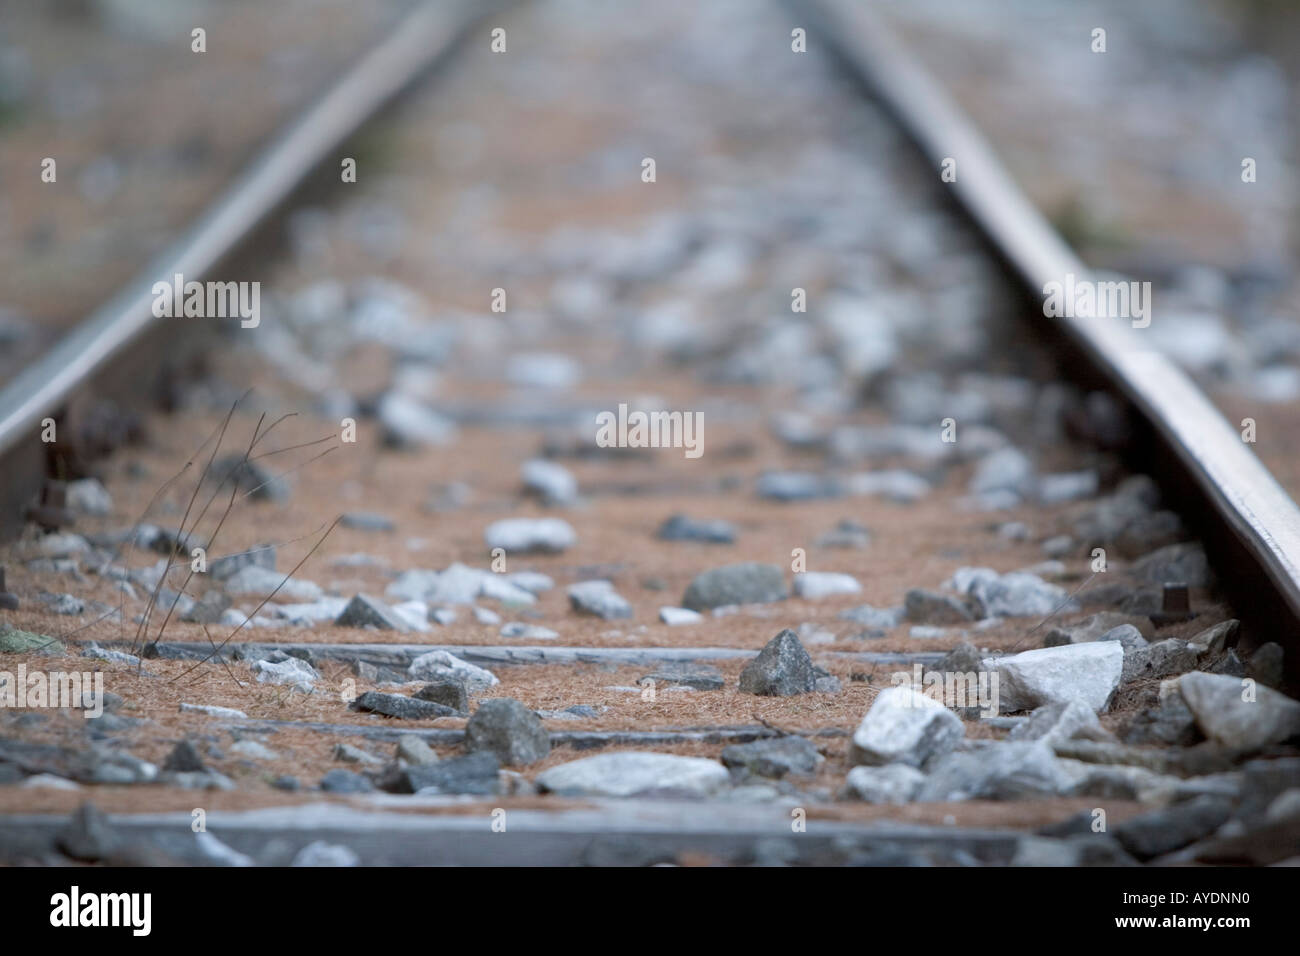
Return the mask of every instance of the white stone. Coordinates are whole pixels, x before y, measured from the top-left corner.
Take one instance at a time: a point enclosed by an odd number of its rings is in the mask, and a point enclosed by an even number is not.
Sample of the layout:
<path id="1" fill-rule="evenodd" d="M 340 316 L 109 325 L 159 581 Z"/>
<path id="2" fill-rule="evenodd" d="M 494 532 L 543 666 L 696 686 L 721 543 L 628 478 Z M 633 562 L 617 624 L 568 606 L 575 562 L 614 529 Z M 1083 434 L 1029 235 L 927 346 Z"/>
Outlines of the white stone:
<path id="1" fill-rule="evenodd" d="M 1243 699 L 1247 684 L 1242 678 L 1195 671 L 1178 678 L 1177 686 L 1202 732 L 1211 740 L 1228 747 L 1253 750 L 1275 743 L 1279 743 L 1300 732 L 1300 703 L 1257 682 L 1252 682 L 1253 700 Z"/>
<path id="2" fill-rule="evenodd" d="M 250 667 L 257 676 L 258 682 L 282 685 L 290 685 L 296 689 L 308 692 L 314 687 L 314 683 L 320 676 L 309 664 L 297 658 L 291 657 L 279 663 L 262 660 L 254 661 Z"/>
<path id="3" fill-rule="evenodd" d="M 393 605 L 391 609 L 397 615 L 413 630 L 420 632 L 427 632 L 431 630 L 428 621 L 429 608 L 425 602 L 420 600 L 412 600 Z"/>
<path id="4" fill-rule="evenodd" d="M 317 840 L 309 844 L 297 853 L 290 865 L 294 867 L 355 867 L 360 865 L 360 857 L 347 846 L 329 843 Z"/>
<path id="5" fill-rule="evenodd" d="M 73 511 L 92 516 L 107 516 L 111 514 L 113 506 L 112 497 L 105 487 L 96 478 L 87 478 L 67 483 L 67 506 Z"/>
<path id="6" fill-rule="evenodd" d="M 561 519 L 553 518 L 532 519 L 528 518 L 512 518 L 494 522 L 485 531 L 485 541 L 489 549 L 502 548 L 508 553 L 547 552 L 561 552 L 575 544 L 577 539 L 576 533 L 570 525 Z"/>
<path id="7" fill-rule="evenodd" d="M 793 580 L 793 588 L 795 596 L 810 599 L 817 599 L 833 595 L 858 593 L 862 590 L 859 582 L 851 575 L 839 573 L 807 571 L 795 574 Z"/>
<path id="8" fill-rule="evenodd" d="M 918 768 L 931 758 L 950 752 L 964 735 L 964 727 L 960 719 L 940 703 L 910 687 L 901 686 L 886 689 L 878 695 L 853 735 L 850 751 L 850 763 L 877 765 L 899 762 Z"/>
<path id="9" fill-rule="evenodd" d="M 446 650 L 436 650 L 418 657 L 410 664 L 409 671 L 412 678 L 429 681 L 451 679 L 462 681 L 470 693 L 480 693 L 498 684 L 499 680 L 492 672 L 456 657 Z"/>
<path id="10" fill-rule="evenodd" d="M 281 572 L 255 565 L 247 565 L 229 577 L 225 583 L 225 590 L 232 595 L 245 595 L 259 597 L 266 597 L 274 593 L 276 598 L 305 602 L 316 602 L 324 596 L 323 590 L 314 582 L 290 577 Z"/>
<path id="11" fill-rule="evenodd" d="M 986 658 L 982 666 L 998 675 L 999 713 L 1033 709 L 1046 704 L 1079 699 L 1097 713 L 1104 711 L 1122 676 L 1124 649 L 1117 641 L 1104 641 L 1031 650 L 1010 656 Z"/>
<path id="12" fill-rule="evenodd" d="M 201 705 L 182 702 L 179 707 L 180 712 L 200 713 L 209 716 L 232 718 L 247 719 L 247 715 L 240 710 L 212 705 Z"/>
<path id="13" fill-rule="evenodd" d="M 592 796 L 628 797 L 649 791 L 669 789 L 700 796 L 711 796 L 727 788 L 730 778 L 727 769 L 715 760 L 649 752 L 628 751 L 602 754 L 561 764 L 543 772 L 535 779 L 539 788 L 556 792 Z"/>
<path id="14" fill-rule="evenodd" d="M 533 459 L 524 463 L 520 470 L 524 488 L 539 495 L 548 503 L 559 505 L 572 504 L 578 497 L 578 482 L 569 471 L 561 465 L 546 459 Z"/>
<path id="15" fill-rule="evenodd" d="M 552 578 L 545 574 L 538 572 L 525 572 L 508 573 L 505 578 L 510 584 L 534 594 L 540 594 L 553 588 L 555 583 Z"/>
<path id="16" fill-rule="evenodd" d="M 659 617 L 662 622 L 671 626 L 677 626 L 691 624 L 700 622 L 704 618 L 699 613 L 685 608 L 666 606 L 659 608 Z"/>
<path id="17" fill-rule="evenodd" d="M 926 778 L 923 772 L 906 764 L 895 763 L 882 766 L 856 766 L 849 771 L 846 782 L 849 791 L 859 799 L 872 804 L 906 804 L 914 798 Z"/>

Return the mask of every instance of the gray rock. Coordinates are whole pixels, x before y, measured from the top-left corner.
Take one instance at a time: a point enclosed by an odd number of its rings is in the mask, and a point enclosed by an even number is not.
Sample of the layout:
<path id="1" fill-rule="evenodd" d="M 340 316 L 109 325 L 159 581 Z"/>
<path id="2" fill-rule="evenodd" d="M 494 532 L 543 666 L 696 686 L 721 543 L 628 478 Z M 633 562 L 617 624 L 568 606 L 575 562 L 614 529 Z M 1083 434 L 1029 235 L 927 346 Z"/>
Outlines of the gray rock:
<path id="1" fill-rule="evenodd" d="M 1075 536 L 1080 538 L 1087 548 L 1098 546 L 1111 546 L 1124 531 L 1152 511 L 1159 504 L 1159 492 L 1154 482 L 1149 477 L 1140 475 L 1127 478 L 1113 493 L 1098 500 L 1074 525 Z"/>
<path id="2" fill-rule="evenodd" d="M 380 758 L 353 745 L 340 742 L 334 748 L 334 758 L 343 762 L 357 764 L 377 765 L 383 762 Z"/>
<path id="3" fill-rule="evenodd" d="M 1216 656 L 1235 644 L 1240 622 L 1234 619 L 1229 619 L 1204 630 L 1189 639 L 1189 643 L 1199 648 L 1209 656 Z"/>
<path id="4" fill-rule="evenodd" d="M 1117 642 L 1107 641 L 1032 650 L 1009 656 L 986 658 L 982 667 L 997 673 L 999 680 L 999 711 L 1004 712 L 1031 709 L 1050 703 L 1079 699 L 1098 713 L 1105 709 L 1120 681 L 1125 651 Z"/>
<path id="5" fill-rule="evenodd" d="M 1193 715 L 1180 694 L 1170 694 L 1161 703 L 1137 714 L 1130 722 L 1122 738 L 1125 743 L 1133 745 L 1150 744 L 1169 746 L 1190 746 L 1202 738 Z"/>
<path id="6" fill-rule="evenodd" d="M 652 680 L 659 684 L 680 685 L 706 691 L 723 689 L 725 682 L 722 672 L 716 667 L 705 662 L 667 662 L 651 673 L 643 676 L 640 680 Z"/>
<path id="7" fill-rule="evenodd" d="M 1094 497 L 1099 490 L 1099 477 L 1096 471 L 1091 469 L 1073 472 L 1048 474 L 1040 476 L 1037 483 L 1037 494 L 1039 501 L 1045 504 L 1059 504 Z"/>
<path id="8" fill-rule="evenodd" d="M 1149 658 L 1151 646 L 1138 628 L 1130 624 L 1122 624 L 1107 631 L 1099 637 L 1097 641 L 1113 641 L 1119 643 L 1126 653 L 1126 664 L 1129 656 L 1136 655 Z"/>
<path id="9" fill-rule="evenodd" d="M 1235 650 L 1230 649 L 1204 670 L 1212 673 L 1241 678 L 1246 676 L 1246 667 L 1237 656 Z"/>
<path id="10" fill-rule="evenodd" d="M 563 794 L 585 796 L 631 797 L 657 792 L 665 792 L 700 797 L 713 796 L 726 789 L 730 782 L 730 775 L 721 763 L 709 759 L 648 752 L 624 751 L 606 753 L 561 764 L 542 772 L 535 781 L 540 790 Z"/>
<path id="11" fill-rule="evenodd" d="M 290 863 L 291 867 L 355 867 L 360 865 L 361 861 L 359 856 L 347 846 L 327 843 L 319 840 L 311 843 L 301 849 Z"/>
<path id="12" fill-rule="evenodd" d="M 982 495 L 992 492 L 1009 491 L 1023 498 L 1033 491 L 1035 483 L 1035 471 L 1032 463 L 1024 453 L 1013 447 L 1009 446 L 986 454 L 978 464 L 969 484 L 971 494 Z"/>
<path id="13" fill-rule="evenodd" d="M 336 626 L 407 632 L 411 630 L 406 621 L 389 606 L 383 602 L 364 594 L 359 594 L 353 597 L 334 622 Z"/>
<path id="14" fill-rule="evenodd" d="M 607 620 L 633 617 L 633 610 L 629 602 L 616 592 L 611 582 L 604 580 L 593 580 L 578 583 L 570 586 L 567 593 L 572 607 L 575 611 L 596 616 Z"/>
<path id="15" fill-rule="evenodd" d="M 748 562 L 724 566 L 704 572 L 694 578 L 684 595 L 681 605 L 691 610 L 701 611 L 724 606 L 779 601 L 789 597 L 780 567 L 770 564 Z"/>
<path id="16" fill-rule="evenodd" d="M 174 772 L 202 772 L 207 769 L 195 745 L 190 740 L 181 740 L 174 747 L 163 765 L 163 769 Z"/>
<path id="17" fill-rule="evenodd" d="M 500 548 L 511 554 L 526 553 L 556 553 L 564 551 L 576 543 L 577 537 L 572 527 L 565 521 L 555 518 L 515 518 L 502 520 L 492 523 L 485 531 L 485 542 L 489 549 Z"/>
<path id="18" fill-rule="evenodd" d="M 414 735 L 409 734 L 399 737 L 396 747 L 396 758 L 403 761 L 412 766 L 427 766 L 438 762 L 439 758 L 423 739 Z"/>
<path id="19" fill-rule="evenodd" d="M 385 515 L 369 512 L 348 512 L 341 515 L 340 524 L 344 527 L 355 530 L 383 532 L 389 532 L 396 529 L 395 523 Z"/>
<path id="20" fill-rule="evenodd" d="M 385 590 L 385 597 L 394 601 L 424 600 L 454 603 L 471 603 L 477 598 L 480 589 L 478 580 L 480 572 L 460 564 L 453 564 L 448 572 L 459 572 L 460 568 L 471 573 L 464 578 L 465 586 L 463 593 L 450 596 L 443 594 L 435 599 L 434 593 L 442 579 L 442 575 L 435 571 L 423 569 L 409 569 L 401 573 Z"/>
<path id="21" fill-rule="evenodd" d="M 1196 719 L 1197 724 L 1207 738 L 1229 748 L 1253 750 L 1284 741 L 1300 732 L 1300 703 L 1267 687 L 1254 686 L 1255 700 L 1242 700 L 1246 688 L 1242 679 L 1196 671 L 1177 679 L 1179 692 Z"/>
<path id="22" fill-rule="evenodd" d="M 85 612 L 86 608 L 85 602 L 71 594 L 66 593 L 60 594 L 47 594 L 43 593 L 38 595 L 38 599 L 50 613 L 68 616 L 78 616 Z"/>
<path id="23" fill-rule="evenodd" d="M 383 430 L 383 441 L 391 447 L 404 448 L 423 446 L 442 446 L 454 442 L 457 436 L 457 430 L 454 424 L 417 399 L 398 391 L 390 391 L 383 396 L 375 411 Z"/>
<path id="24" fill-rule="evenodd" d="M 163 785 L 188 790 L 212 790 L 229 792 L 235 789 L 235 783 L 224 775 L 211 769 L 200 772 L 165 772 L 159 775 L 157 782 Z"/>
<path id="25" fill-rule="evenodd" d="M 1185 543 L 1167 546 L 1144 556 L 1135 562 L 1131 570 L 1135 577 L 1150 584 L 1183 583 L 1191 587 L 1208 587 L 1215 581 L 1203 547 L 1197 543 Z"/>
<path id="26" fill-rule="evenodd" d="M 1218 797 L 1203 796 L 1163 809 L 1133 817 L 1115 826 L 1112 832 L 1126 850 L 1140 860 L 1147 860 L 1178 849 L 1213 833 L 1227 821 L 1232 811 L 1232 802 Z"/>
<path id="27" fill-rule="evenodd" d="M 920 500 L 930 493 L 931 489 L 929 482 L 912 472 L 900 469 L 890 469 L 853 474 L 850 478 L 847 485 L 849 492 L 855 495 L 880 497 L 899 504 L 911 504 Z"/>
<path id="28" fill-rule="evenodd" d="M 236 742 L 230 748 L 231 752 L 243 757 L 260 760 L 273 760 L 278 759 L 278 755 L 273 751 L 254 739 L 244 739 Z"/>
<path id="29" fill-rule="evenodd" d="M 515 638 L 533 641 L 540 640 L 553 640 L 559 637 L 559 633 L 549 628 L 534 624 L 527 624 L 523 622 L 510 622 L 501 627 L 500 633 L 502 637 Z"/>
<path id="30" fill-rule="evenodd" d="M 1115 551 L 1119 556 L 1130 559 L 1188 540 L 1189 535 L 1180 517 L 1174 512 L 1161 510 L 1136 515 L 1119 529 L 1114 539 Z"/>
<path id="31" fill-rule="evenodd" d="M 881 766 L 856 766 L 849 771 L 846 781 L 846 794 L 872 804 L 887 804 L 902 805 L 910 802 L 918 793 L 926 778 L 925 774 L 913 767 L 902 763 L 894 763 Z"/>
<path id="32" fill-rule="evenodd" d="M 95 747 L 86 754 L 86 766 L 84 774 L 77 777 L 84 782 L 111 785 L 127 785 L 155 782 L 159 777 L 159 770 L 156 765 L 136 757 L 130 753 Z"/>
<path id="33" fill-rule="evenodd" d="M 814 541 L 815 546 L 821 548 L 852 549 L 866 549 L 870 544 L 871 538 L 869 530 L 856 522 L 847 519 L 839 522 L 835 528 L 818 536 Z"/>
<path id="34" fill-rule="evenodd" d="M 776 738 L 756 740 L 748 743 L 732 745 L 724 748 L 721 754 L 722 763 L 729 768 L 757 776 L 778 779 L 788 774 L 803 775 L 813 774 L 825 759 L 807 739 L 797 736 L 785 736 Z"/>
<path id="35" fill-rule="evenodd" d="M 525 490 L 540 497 L 545 504 L 563 506 L 572 504 L 578 499 L 578 484 L 572 473 L 558 463 L 545 459 L 533 459 L 524 463 L 521 470 L 522 478 Z"/>
<path id="36" fill-rule="evenodd" d="M 543 759 L 550 753 L 550 738 L 536 714 L 518 701 L 508 698 L 496 698 L 483 701 L 466 725 L 466 748 L 472 752 L 488 751 L 494 754 L 501 763 L 510 766 L 523 766 Z"/>
<path id="37" fill-rule="evenodd" d="M 506 379 L 513 385 L 529 388 L 550 389 L 566 389 L 575 386 L 581 379 L 582 374 L 581 365 L 571 356 L 559 353 L 539 352 L 515 354 L 509 357 L 506 369 Z"/>
<path id="38" fill-rule="evenodd" d="M 852 576 L 839 573 L 806 571 L 794 575 L 794 595 L 806 599 L 818 599 L 829 596 L 861 592 L 860 583 Z"/>
<path id="39" fill-rule="evenodd" d="M 464 756 L 439 761 L 435 764 L 409 767 L 402 772 L 402 788 L 396 792 L 409 792 L 427 795 L 436 794 L 496 795 L 500 790 L 500 766 L 496 756 L 488 751 L 481 751 Z"/>
<path id="40" fill-rule="evenodd" d="M 480 694 L 499 683 L 498 678 L 489 671 L 458 658 L 446 651 L 438 650 L 417 657 L 410 665 L 409 672 L 412 678 L 433 682 L 447 680 L 459 681 L 464 684 L 469 694 Z"/>
<path id="41" fill-rule="evenodd" d="M 966 623 L 975 620 L 974 615 L 964 600 L 957 596 L 937 591 L 922 589 L 913 589 L 906 592 L 904 599 L 904 611 L 908 620 L 923 624 L 941 625 L 950 625 Z"/>
<path id="42" fill-rule="evenodd" d="M 1043 541 L 1041 545 L 1041 550 L 1049 559 L 1060 559 L 1066 557 L 1077 547 L 1073 538 L 1068 535 L 1058 535 Z"/>
<path id="43" fill-rule="evenodd" d="M 86 649 L 82 649 L 81 657 L 102 660 L 134 666 L 140 664 L 140 658 L 122 651 L 100 648 L 93 640 Z"/>
<path id="44" fill-rule="evenodd" d="M 1072 779 L 1062 766 L 1049 745 L 1042 741 L 1011 741 L 994 743 L 976 750 L 949 753 L 935 762 L 916 798 L 924 803 L 974 799 L 1009 800 L 1055 796 L 1066 792 L 1074 785 Z"/>
<path id="45" fill-rule="evenodd" d="M 756 484 L 756 492 L 760 497 L 783 501 L 802 501 L 836 497 L 842 494 L 842 488 L 836 480 L 827 476 L 805 472 L 767 472 L 760 476 Z"/>
<path id="46" fill-rule="evenodd" d="M 222 615 L 231 605 L 231 599 L 227 594 L 220 590 L 214 588 L 208 590 L 186 613 L 181 616 L 182 621 L 205 624 L 214 624 L 220 621 Z"/>
<path id="47" fill-rule="evenodd" d="M 1094 711 L 1078 699 L 1048 704 L 1038 708 L 1024 721 L 1012 729 L 1007 739 L 1028 741 L 1041 740 L 1050 745 L 1081 735 L 1093 736 L 1104 733 Z"/>
<path id="48" fill-rule="evenodd" d="M 814 691 L 818 674 L 811 660 L 794 632 L 786 628 L 773 638 L 753 660 L 742 671 L 739 682 L 740 692 L 766 696 L 790 696 Z"/>
<path id="49" fill-rule="evenodd" d="M 209 472 L 209 478 L 219 482 L 226 488 L 235 487 L 242 493 L 255 500 L 278 501 L 287 500 L 290 493 L 288 484 L 284 478 L 278 477 L 272 471 L 255 461 L 247 460 L 244 454 L 231 454 L 223 457 L 214 462 Z"/>
<path id="50" fill-rule="evenodd" d="M 862 605 L 839 612 L 837 618 L 850 621 L 871 629 L 891 629 L 901 624 L 906 612 L 904 607 L 883 608 L 877 608 L 870 605 Z"/>
<path id="51" fill-rule="evenodd" d="M 1000 574 L 988 568 L 960 568 L 946 585 L 974 600 L 980 617 L 1045 617 L 1059 611 L 1067 611 L 1077 607 L 1063 588 L 1044 581 L 1035 574 L 1022 571 Z"/>
<path id="52" fill-rule="evenodd" d="M 1286 790 L 1271 802 L 1265 812 L 1265 819 L 1272 822 L 1294 820 L 1300 818 L 1300 787 Z"/>
<path id="53" fill-rule="evenodd" d="M 1151 623 L 1147 618 L 1130 617 L 1116 612 L 1100 612 L 1073 624 L 1061 625 L 1050 630 L 1044 640 L 1044 646 L 1050 647 L 1093 642 L 1114 631 L 1122 625 L 1133 625 L 1138 631 L 1138 636 L 1142 638 L 1142 644 L 1146 644 L 1146 639 L 1153 631 Z M 1141 645 L 1129 638 L 1133 647 Z M 1117 639 L 1124 635 L 1117 635 L 1107 639 Z M 1147 632 L 1141 631 L 1144 626 Z"/>
<path id="54" fill-rule="evenodd" d="M 1145 616 L 1150 617 L 1159 613 L 1163 605 L 1162 587 L 1148 586 L 1130 592 L 1119 604 L 1120 613 L 1130 616 Z"/>
<path id="55" fill-rule="evenodd" d="M 306 662 L 296 658 L 289 658 L 278 662 L 263 660 L 253 661 L 251 668 L 259 683 L 268 683 L 291 686 L 295 689 L 310 693 L 314 686 L 314 682 L 320 678 L 320 674 Z"/>
<path id="56" fill-rule="evenodd" d="M 460 716 L 458 712 L 444 705 L 401 695 L 384 693 L 376 691 L 369 691 L 362 694 L 351 703 L 350 709 L 362 712 L 370 712 L 398 719 L 430 719 L 447 716 Z"/>
<path id="57" fill-rule="evenodd" d="M 211 559 L 209 563 L 209 576 L 218 581 L 225 581 L 246 566 L 259 566 L 266 570 L 274 571 L 276 566 L 276 548 L 272 545 L 265 545 L 246 551 Z"/>
<path id="58" fill-rule="evenodd" d="M 1126 683 L 1134 680 L 1163 678 L 1189 671 L 1195 668 L 1201 652 L 1196 646 L 1184 641 L 1172 638 L 1134 649 L 1125 655 L 1121 682 Z"/>
<path id="59" fill-rule="evenodd" d="M 842 692 L 843 688 L 842 683 L 839 678 L 820 668 L 815 669 L 816 678 L 814 682 L 814 691 L 818 693 L 838 694 Z"/>
<path id="60" fill-rule="evenodd" d="M 539 572 L 523 571 L 506 574 L 506 581 L 511 585 L 536 595 L 551 590 L 554 586 L 553 578 Z"/>
<path id="61" fill-rule="evenodd" d="M 84 803 L 71 816 L 68 822 L 55 836 L 55 846 L 65 855 L 75 860 L 90 863 L 108 859 L 123 842 L 103 813 L 91 803 Z"/>
<path id="62" fill-rule="evenodd" d="M 1246 667 L 1247 675 L 1266 687 L 1279 688 L 1284 680 L 1283 649 L 1278 643 L 1268 642 L 1258 647 L 1249 657 Z"/>
<path id="63" fill-rule="evenodd" d="M 354 672 L 357 676 L 370 683 L 376 684 L 387 683 L 404 683 L 408 681 L 408 676 L 391 669 L 377 666 L 364 661 L 356 661 L 353 666 Z"/>
<path id="64" fill-rule="evenodd" d="M 417 699 L 433 702 L 451 708 L 460 713 L 468 713 L 469 707 L 469 696 L 465 683 L 459 680 L 451 679 L 431 681 L 414 694 Z"/>
<path id="65" fill-rule="evenodd" d="M 954 646 L 932 669 L 944 673 L 964 673 L 977 672 L 982 669 L 985 655 L 969 643 L 963 641 Z"/>
<path id="66" fill-rule="evenodd" d="M 322 778 L 319 785 L 321 790 L 334 793 L 365 793 L 373 791 L 374 787 L 367 778 L 354 772 L 342 769 L 329 770 Z"/>
<path id="67" fill-rule="evenodd" d="M 853 735 L 849 751 L 849 764 L 878 765 L 900 763 L 918 767 L 953 750 L 964 735 L 964 727 L 960 719 L 940 703 L 910 687 L 900 686 L 886 689 L 877 696 Z"/>
<path id="68" fill-rule="evenodd" d="M 489 609 L 474 606 L 471 610 L 477 623 L 491 626 L 495 626 L 501 624 L 501 616 Z"/>
<path id="69" fill-rule="evenodd" d="M 697 520 L 681 514 L 677 514 L 668 518 L 658 529 L 657 536 L 660 540 L 673 541 L 692 541 L 709 543 L 730 544 L 735 542 L 736 528 L 729 522 L 718 520 Z"/>
<path id="70" fill-rule="evenodd" d="M 229 576 L 224 583 L 228 594 L 263 598 L 272 595 L 281 600 L 287 599 L 296 601 L 311 602 L 320 600 L 324 595 L 323 590 L 312 581 L 296 579 L 258 565 L 246 565 Z"/>
<path id="71" fill-rule="evenodd" d="M 1063 840 L 1048 839 L 1036 836 L 1020 836 L 1017 841 L 1015 851 L 1008 865 L 1014 867 L 1073 867 L 1079 865 L 1080 849 L 1075 845 Z"/>
<path id="72" fill-rule="evenodd" d="M 247 719 L 247 715 L 243 712 L 236 709 L 209 705 L 201 705 L 182 702 L 179 706 L 179 712 L 186 712 L 200 713 L 205 715 L 230 719 Z"/>
<path id="73" fill-rule="evenodd" d="M 80 514 L 99 517 L 106 517 L 112 513 L 113 505 L 112 497 L 100 481 L 93 477 L 68 482 L 66 486 L 66 503 L 68 508 Z"/>
<path id="74" fill-rule="evenodd" d="M 15 556 L 25 561 L 36 559 L 50 559 L 54 560 L 75 557 L 86 554 L 92 549 L 90 543 L 80 535 L 69 533 L 57 533 L 44 535 L 35 539 L 21 542 L 15 546 Z"/>

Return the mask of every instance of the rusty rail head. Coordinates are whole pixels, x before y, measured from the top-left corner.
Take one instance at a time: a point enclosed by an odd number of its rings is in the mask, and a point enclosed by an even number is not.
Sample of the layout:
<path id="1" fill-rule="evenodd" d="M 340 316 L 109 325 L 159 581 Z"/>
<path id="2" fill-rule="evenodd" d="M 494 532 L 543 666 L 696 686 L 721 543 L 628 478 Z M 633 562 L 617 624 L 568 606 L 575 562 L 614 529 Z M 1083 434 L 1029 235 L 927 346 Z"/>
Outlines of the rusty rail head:
<path id="1" fill-rule="evenodd" d="M 0 457 L 26 436 L 76 390 L 158 320 L 152 315 L 153 285 L 179 274 L 197 281 L 234 250 L 322 161 L 389 101 L 454 48 L 465 33 L 486 15 L 510 5 L 510 0 L 456 0 L 450 3 L 428 0 L 417 5 L 379 44 L 370 50 L 293 123 L 280 132 L 213 202 L 184 234 L 101 307 L 75 327 L 50 350 L 0 390 Z"/>
<path id="2" fill-rule="evenodd" d="M 787 0 L 819 38 L 876 94 L 938 170 L 945 157 L 956 157 L 960 171 L 955 182 L 947 183 L 964 209 L 1029 288 L 1041 295 L 1049 282 L 1090 278 L 1090 271 L 1018 188 L 985 138 L 946 92 L 909 53 L 868 4 L 850 0 Z M 1275 590 L 1295 622 L 1300 622 L 1300 510 L 1201 390 L 1181 370 L 1144 341 L 1140 331 L 1114 319 L 1079 316 L 1043 317 L 1074 342 L 1129 400 L 1173 450 L 1179 462 Z"/>

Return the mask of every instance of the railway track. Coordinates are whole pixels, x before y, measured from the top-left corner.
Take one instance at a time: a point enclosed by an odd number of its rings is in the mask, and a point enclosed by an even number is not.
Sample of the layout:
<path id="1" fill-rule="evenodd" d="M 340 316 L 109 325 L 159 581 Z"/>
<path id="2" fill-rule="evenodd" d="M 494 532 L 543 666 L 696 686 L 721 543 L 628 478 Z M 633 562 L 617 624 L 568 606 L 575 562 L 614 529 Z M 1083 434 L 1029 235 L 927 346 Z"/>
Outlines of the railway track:
<path id="1" fill-rule="evenodd" d="M 423 5 L 233 184 L 181 243 L 0 395 L 7 512 L 20 514 L 49 459 L 38 426 L 152 332 L 165 350 L 181 332 L 150 313 L 158 276 L 205 280 L 321 165 L 329 172 L 358 129 L 435 60 L 458 59 L 363 133 L 383 140 L 390 158 L 341 187 L 310 246 L 256 266 L 266 308 L 254 323 L 229 317 L 205 344 L 212 370 L 179 383 L 179 412 L 145 415 L 147 444 L 119 447 L 99 468 L 112 503 L 93 484 L 53 485 L 7 556 L 11 661 L 41 672 L 97 669 L 113 696 L 100 718 L 42 706 L 0 714 L 0 859 L 11 862 L 482 864 L 808 863 L 1050 865 L 1276 862 L 1297 857 L 1300 706 L 1283 696 L 1300 606 L 1300 512 L 1188 379 L 1115 320 L 1041 316 L 1046 282 L 1095 279 L 1019 193 L 978 133 L 860 5 L 823 0 L 774 7 L 737 28 L 739 6 L 714 5 L 685 38 L 671 9 L 633 26 L 566 2 L 475 10 Z M 193 838 L 196 805 L 214 840 Z M 934 172 L 956 157 L 955 182 Z"/>

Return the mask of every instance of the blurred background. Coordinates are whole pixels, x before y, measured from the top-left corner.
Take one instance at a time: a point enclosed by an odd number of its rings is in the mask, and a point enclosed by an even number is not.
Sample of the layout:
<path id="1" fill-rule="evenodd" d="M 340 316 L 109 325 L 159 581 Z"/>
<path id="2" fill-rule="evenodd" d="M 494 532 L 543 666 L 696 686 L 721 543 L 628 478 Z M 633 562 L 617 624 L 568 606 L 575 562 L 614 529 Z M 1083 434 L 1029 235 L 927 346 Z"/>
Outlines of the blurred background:
<path id="1" fill-rule="evenodd" d="M 1261 403 L 1284 408 L 1300 401 L 1300 297 L 1296 289 L 1300 74 L 1300 13 L 1293 3 L 1216 0 L 1070 0 L 890 0 L 879 5 L 913 48 L 985 130 L 1021 184 L 1089 263 L 1159 283 L 1154 340 L 1215 393 L 1230 415 Z M 409 10 L 410 0 L 276 0 L 5 0 L 0 9 L 0 379 L 7 379 L 164 247 L 268 137 Z M 194 56 L 188 35 L 198 23 L 220 55 Z M 41 183 L 41 162 L 54 157 L 60 189 Z M 1106 31 L 1106 53 L 1093 53 L 1089 38 L 1098 26 Z M 1241 182 L 1241 161 L 1255 159 L 1256 182 Z"/>

